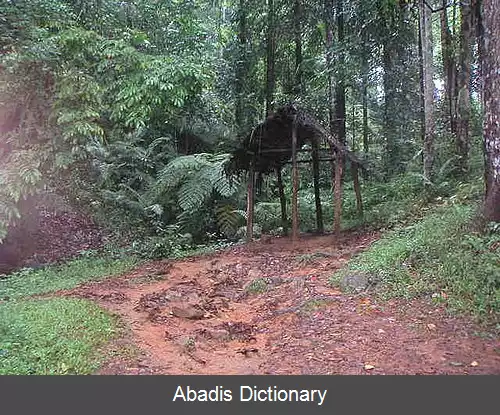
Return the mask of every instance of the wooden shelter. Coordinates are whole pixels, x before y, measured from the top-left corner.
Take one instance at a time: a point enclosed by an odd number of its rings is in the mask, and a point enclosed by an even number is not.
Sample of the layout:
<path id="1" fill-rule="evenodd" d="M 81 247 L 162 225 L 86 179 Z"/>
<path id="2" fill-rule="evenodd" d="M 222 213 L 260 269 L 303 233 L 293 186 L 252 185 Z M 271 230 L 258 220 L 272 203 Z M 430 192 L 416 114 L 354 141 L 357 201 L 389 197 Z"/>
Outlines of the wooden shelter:
<path id="1" fill-rule="evenodd" d="M 291 162 L 292 166 L 293 192 L 292 197 L 292 235 L 294 239 L 298 238 L 298 166 L 299 162 L 297 156 L 298 152 L 311 151 L 311 159 L 299 163 L 312 163 L 316 210 L 317 228 L 320 233 L 324 231 L 319 184 L 319 161 L 332 161 L 332 158 L 320 159 L 319 154 L 320 146 L 324 143 L 334 152 L 340 155 L 354 166 L 357 201 L 361 202 L 357 180 L 358 167 L 364 169 L 364 163 L 328 132 L 311 116 L 297 107 L 292 103 L 279 109 L 251 131 L 243 141 L 241 147 L 234 151 L 231 166 L 232 171 L 248 171 L 247 220 L 247 240 L 251 240 L 253 236 L 253 220 L 255 196 L 255 181 L 256 173 L 267 173 L 276 172 L 278 184 L 283 226 L 286 230 L 286 202 L 281 173 L 282 166 Z M 311 143 L 311 149 L 301 149 L 307 143 Z"/>

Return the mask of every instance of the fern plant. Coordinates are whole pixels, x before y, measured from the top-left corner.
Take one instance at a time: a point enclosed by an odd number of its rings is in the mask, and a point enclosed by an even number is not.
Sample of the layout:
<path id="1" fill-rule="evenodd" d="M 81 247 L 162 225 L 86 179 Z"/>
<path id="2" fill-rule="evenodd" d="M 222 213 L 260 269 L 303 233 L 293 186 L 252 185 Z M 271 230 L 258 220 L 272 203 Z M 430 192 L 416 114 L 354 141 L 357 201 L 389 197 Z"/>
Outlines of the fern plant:
<path id="1" fill-rule="evenodd" d="M 228 201 L 235 196 L 240 187 L 240 183 L 234 178 L 227 175 L 225 169 L 230 158 L 229 154 L 215 155 L 204 153 L 177 157 L 168 163 L 159 173 L 157 179 L 150 187 L 146 197 L 152 204 L 157 203 L 161 205 L 165 199 L 174 194 L 181 212 L 180 218 L 185 226 L 193 222 L 199 222 L 201 217 L 196 217 L 209 203 L 217 200 L 222 203 L 212 206 L 212 212 L 216 218 L 215 223 L 221 232 L 228 236 L 232 235 L 236 231 L 239 218 L 232 206 Z"/>
<path id="2" fill-rule="evenodd" d="M 184 211 L 192 213 L 196 212 L 211 195 L 215 193 L 220 197 L 224 198 L 228 198 L 234 195 L 238 189 L 239 183 L 237 180 L 226 175 L 225 171 L 225 167 L 229 160 L 230 154 L 213 155 L 202 153 L 178 157 L 172 160 L 165 168 L 160 171 L 157 181 L 152 186 L 149 192 L 150 200 L 157 200 L 169 192 L 175 191 L 177 196 L 180 208 Z"/>

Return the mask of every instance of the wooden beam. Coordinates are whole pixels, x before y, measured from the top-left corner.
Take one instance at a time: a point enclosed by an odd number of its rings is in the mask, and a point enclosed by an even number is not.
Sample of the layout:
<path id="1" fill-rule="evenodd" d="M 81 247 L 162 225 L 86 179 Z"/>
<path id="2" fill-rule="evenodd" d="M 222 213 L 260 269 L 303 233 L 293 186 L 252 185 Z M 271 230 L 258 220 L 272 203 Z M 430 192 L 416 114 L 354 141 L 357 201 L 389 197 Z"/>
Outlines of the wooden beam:
<path id="1" fill-rule="evenodd" d="M 252 241 L 253 237 L 253 225 L 254 207 L 254 203 L 255 197 L 254 199 L 255 189 L 255 164 L 253 159 L 250 164 L 248 181 L 247 200 L 247 222 L 246 241 L 248 242 Z"/>
<path id="2" fill-rule="evenodd" d="M 334 161 L 337 159 L 335 158 L 318 158 L 318 162 L 329 162 Z M 309 159 L 307 160 L 297 160 L 298 165 L 299 164 L 312 163 L 315 161 L 313 159 Z M 285 165 L 288 164 L 292 164 L 292 161 L 286 161 L 281 164 Z"/>
<path id="3" fill-rule="evenodd" d="M 292 149 L 288 148 L 284 148 L 286 149 L 281 148 L 275 149 L 277 148 L 270 148 L 272 149 L 268 149 L 260 150 L 256 152 L 249 150 L 246 153 L 249 155 L 274 154 L 278 153 L 290 153 Z M 311 150 L 307 149 L 298 148 L 296 151 L 298 153 L 303 153 L 308 152 Z"/>
<path id="4" fill-rule="evenodd" d="M 281 167 L 277 167 L 276 170 L 278 186 L 280 202 L 281 206 L 281 220 L 284 234 L 286 235 L 288 231 L 287 222 L 286 200 L 282 178 L 281 171 Z"/>
<path id="5" fill-rule="evenodd" d="M 312 151 L 313 173 L 313 177 L 315 198 L 316 212 L 317 229 L 319 233 L 323 233 L 324 231 L 323 219 L 321 201 L 320 197 L 319 174 L 320 174 L 319 169 L 318 144 L 317 140 L 313 138 L 312 143 Z"/>
<path id="6" fill-rule="evenodd" d="M 298 202 L 298 197 L 299 177 L 298 173 L 297 152 L 297 118 L 295 115 L 292 127 L 292 178 L 293 182 L 292 197 L 292 240 L 295 241 L 298 239 L 299 233 Z"/>

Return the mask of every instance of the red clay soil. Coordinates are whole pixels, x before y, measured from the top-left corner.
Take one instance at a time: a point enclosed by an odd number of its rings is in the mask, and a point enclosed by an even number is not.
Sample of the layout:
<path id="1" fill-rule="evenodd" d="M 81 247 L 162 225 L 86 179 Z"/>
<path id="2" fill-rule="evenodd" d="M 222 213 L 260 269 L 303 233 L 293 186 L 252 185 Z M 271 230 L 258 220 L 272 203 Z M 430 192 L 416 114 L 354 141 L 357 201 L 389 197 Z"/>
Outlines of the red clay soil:
<path id="1" fill-rule="evenodd" d="M 92 299 L 119 316 L 129 328 L 125 342 L 132 343 L 142 352 L 137 356 L 122 356 L 110 361 L 98 374 L 500 374 L 500 344 L 498 339 L 477 335 L 478 328 L 466 320 L 449 316 L 445 310 L 422 300 L 409 302 L 401 301 L 380 302 L 367 295 L 348 295 L 329 287 L 328 278 L 354 254 L 366 248 L 377 238 L 376 234 L 348 233 L 337 239 L 333 235 L 317 237 L 303 236 L 295 245 L 287 238 L 276 238 L 237 247 L 213 255 L 178 261 L 163 261 L 142 266 L 128 275 L 82 286 L 65 294 Z"/>

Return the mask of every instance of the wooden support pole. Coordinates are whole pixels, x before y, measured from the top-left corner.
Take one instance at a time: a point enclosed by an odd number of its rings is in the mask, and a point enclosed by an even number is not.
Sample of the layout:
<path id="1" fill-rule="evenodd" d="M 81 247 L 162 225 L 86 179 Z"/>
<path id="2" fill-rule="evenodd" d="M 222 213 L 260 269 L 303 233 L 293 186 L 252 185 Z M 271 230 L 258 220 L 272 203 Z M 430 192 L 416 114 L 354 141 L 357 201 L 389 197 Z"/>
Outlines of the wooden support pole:
<path id="1" fill-rule="evenodd" d="M 295 241 L 298 239 L 299 233 L 298 202 L 298 197 L 299 177 L 298 173 L 297 152 L 297 121 L 295 116 L 292 127 L 292 178 L 293 182 L 292 197 L 292 240 Z"/>
<path id="2" fill-rule="evenodd" d="M 319 177 L 319 165 L 318 144 L 317 139 L 313 137 L 312 144 L 312 152 L 313 172 L 313 176 L 315 199 L 316 211 L 317 229 L 319 233 L 324 233 L 324 228 L 322 210 L 320 194 Z"/>
<path id="3" fill-rule="evenodd" d="M 362 218 L 363 216 L 363 205 L 362 198 L 359 181 L 359 171 L 358 166 L 355 162 L 351 164 L 352 167 L 353 185 L 356 197 L 356 201 L 357 211 L 358 217 Z"/>
<path id="4" fill-rule="evenodd" d="M 336 157 L 335 169 L 334 192 L 334 231 L 337 236 L 341 235 L 340 234 L 341 226 L 342 201 L 342 184 L 343 164 L 344 160 L 342 154 L 337 150 Z"/>
<path id="5" fill-rule="evenodd" d="M 247 201 L 247 222 L 246 241 L 248 242 L 252 241 L 253 237 L 253 224 L 254 210 L 255 178 L 255 163 L 253 159 L 250 163 L 248 182 Z"/>
<path id="6" fill-rule="evenodd" d="M 286 235 L 288 231 L 287 221 L 286 200 L 283 183 L 282 179 L 281 168 L 282 167 L 277 167 L 276 170 L 278 186 L 280 202 L 281 206 L 281 218 L 283 230 L 284 234 Z"/>

